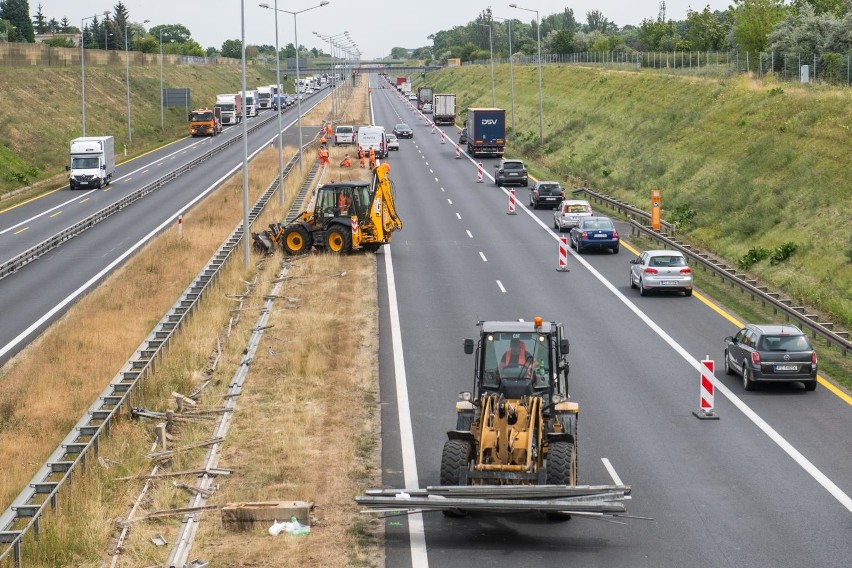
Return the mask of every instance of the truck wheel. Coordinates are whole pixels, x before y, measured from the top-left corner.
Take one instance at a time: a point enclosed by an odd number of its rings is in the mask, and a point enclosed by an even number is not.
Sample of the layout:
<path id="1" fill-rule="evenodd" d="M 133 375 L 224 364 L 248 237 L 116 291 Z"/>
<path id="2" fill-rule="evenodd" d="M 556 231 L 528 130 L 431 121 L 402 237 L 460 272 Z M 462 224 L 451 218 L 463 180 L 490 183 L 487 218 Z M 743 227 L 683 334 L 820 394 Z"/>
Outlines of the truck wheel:
<path id="1" fill-rule="evenodd" d="M 339 254 L 348 254 L 352 249 L 352 238 L 351 229 L 338 225 L 330 228 L 327 233 L 326 246 L 328 251 Z"/>
<path id="2" fill-rule="evenodd" d="M 445 441 L 442 453 L 440 472 L 440 485 L 445 486 L 458 486 L 461 478 L 460 473 L 460 468 L 466 468 L 472 456 L 472 450 L 470 442 L 464 440 L 454 439 Z"/>
<path id="3" fill-rule="evenodd" d="M 294 225 L 285 229 L 284 233 L 283 244 L 284 252 L 289 255 L 297 255 L 306 254 L 312 246 L 312 237 L 302 225 Z"/>
<path id="4" fill-rule="evenodd" d="M 575 447 L 572 442 L 559 441 L 551 443 L 546 468 L 547 484 L 552 485 L 567 485 L 571 486 L 576 485 L 577 480 Z"/>

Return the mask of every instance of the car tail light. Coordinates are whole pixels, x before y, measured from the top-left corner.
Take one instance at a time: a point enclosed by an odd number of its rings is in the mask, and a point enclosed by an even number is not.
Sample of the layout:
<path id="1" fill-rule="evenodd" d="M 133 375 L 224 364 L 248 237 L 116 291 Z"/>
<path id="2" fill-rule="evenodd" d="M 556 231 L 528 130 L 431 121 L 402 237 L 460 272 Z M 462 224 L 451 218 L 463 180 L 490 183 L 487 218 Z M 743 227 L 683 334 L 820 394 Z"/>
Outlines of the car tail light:
<path id="1" fill-rule="evenodd" d="M 680 271 L 680 274 L 685 274 L 683 275 L 690 274 L 692 273 L 691 268 L 687 267 L 686 268 L 682 268 Z"/>
<path id="2" fill-rule="evenodd" d="M 588 233 L 585 231 L 583 231 L 581 235 L 581 238 L 585 239 L 588 238 Z"/>
<path id="3" fill-rule="evenodd" d="M 561 193 L 562 200 L 563 199 L 565 198 L 565 194 L 564 189 Z"/>
<path id="4" fill-rule="evenodd" d="M 613 239 L 618 239 L 619 237 L 617 231 L 613 231 Z"/>
<path id="5" fill-rule="evenodd" d="M 643 270 L 643 273 L 648 274 L 657 274 L 658 272 L 658 270 L 657 269 L 648 267 Z"/>
<path id="6" fill-rule="evenodd" d="M 812 365 L 816 365 L 818 363 L 818 359 L 816 351 L 812 352 L 811 361 Z"/>
<path id="7" fill-rule="evenodd" d="M 751 353 L 751 355 L 752 363 L 756 365 L 760 364 L 760 353 L 755 351 Z"/>

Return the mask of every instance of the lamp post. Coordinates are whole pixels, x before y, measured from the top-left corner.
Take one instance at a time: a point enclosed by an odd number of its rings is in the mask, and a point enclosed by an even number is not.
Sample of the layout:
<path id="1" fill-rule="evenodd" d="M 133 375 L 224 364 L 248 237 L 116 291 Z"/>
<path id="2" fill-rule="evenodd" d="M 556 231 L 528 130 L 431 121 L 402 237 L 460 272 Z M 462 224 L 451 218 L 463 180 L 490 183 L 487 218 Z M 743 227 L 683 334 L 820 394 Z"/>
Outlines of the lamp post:
<path id="1" fill-rule="evenodd" d="M 296 11 L 290 11 L 270 6 L 266 3 L 259 4 L 260 7 L 273 10 L 287 13 L 292 15 L 294 19 L 294 38 L 296 50 L 296 85 L 298 85 L 300 78 L 299 55 L 299 49 L 297 25 L 297 15 L 304 12 L 330 4 L 328 0 L 322 0 L 319 4 L 308 8 Z M 299 136 L 298 150 L 299 154 L 299 167 L 301 173 L 303 166 L 303 140 L 301 116 L 301 99 L 299 95 L 297 86 L 296 100 L 297 98 L 297 116 Z"/>
<path id="2" fill-rule="evenodd" d="M 496 107 L 495 87 L 494 72 L 493 49 L 492 32 L 492 28 L 490 24 L 477 24 L 483 27 L 487 27 L 489 32 L 490 61 L 491 65 L 491 75 L 492 97 L 492 107 Z"/>
<path id="3" fill-rule="evenodd" d="M 335 55 L 335 47 L 338 47 L 334 42 L 335 39 L 342 38 L 348 36 L 348 30 L 338 34 L 330 36 L 318 33 L 317 31 L 311 32 L 321 39 L 328 41 L 330 49 L 332 71 L 334 70 L 336 58 Z M 332 113 L 333 120 L 337 113 L 337 108 L 339 95 L 334 88 L 332 91 L 332 102 L 333 106 Z"/>
<path id="4" fill-rule="evenodd" d="M 129 37 L 128 28 L 128 22 L 125 22 L 125 47 L 126 69 L 126 86 L 127 110 L 128 132 L 128 142 L 132 142 L 132 133 L 131 110 L 131 102 L 129 68 L 129 59 L 128 42 L 129 44 L 128 35 Z M 151 20 L 144 20 L 142 24 L 147 23 Z"/>
<path id="5" fill-rule="evenodd" d="M 164 128 L 164 103 L 163 80 L 163 52 L 162 29 L 162 24 L 159 30 L 159 39 L 160 61 L 160 106 L 161 132 Z"/>
<path id="6" fill-rule="evenodd" d="M 84 42 L 84 21 L 88 19 L 96 18 L 97 14 L 81 18 L 81 34 L 80 38 L 81 54 L 81 80 L 82 86 L 81 90 L 82 106 L 82 136 L 86 136 L 86 115 L 85 92 L 85 59 L 84 55 L 85 51 Z M 108 16 L 109 12 L 104 12 L 104 17 Z"/>
<path id="7" fill-rule="evenodd" d="M 506 21 L 508 25 L 509 60 L 510 80 L 511 116 L 512 114 L 511 126 L 513 134 L 515 129 L 515 102 L 514 91 L 513 68 L 512 34 L 511 27 L 512 19 L 503 18 L 491 16 L 499 20 Z"/>
<path id="8" fill-rule="evenodd" d="M 542 71 L 541 52 L 540 29 L 540 22 L 538 10 L 521 7 L 514 3 L 509 5 L 510 7 L 536 13 L 538 56 L 538 71 L 539 93 L 540 129 L 540 143 L 543 144 L 543 110 L 542 87 Z"/>

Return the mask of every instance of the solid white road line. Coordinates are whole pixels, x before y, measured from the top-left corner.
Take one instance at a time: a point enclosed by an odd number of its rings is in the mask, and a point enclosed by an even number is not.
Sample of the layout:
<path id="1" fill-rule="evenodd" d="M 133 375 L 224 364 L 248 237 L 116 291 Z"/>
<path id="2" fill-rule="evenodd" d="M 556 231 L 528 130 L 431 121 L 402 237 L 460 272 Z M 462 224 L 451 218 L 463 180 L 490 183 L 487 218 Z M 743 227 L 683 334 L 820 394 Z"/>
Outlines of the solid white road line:
<path id="1" fill-rule="evenodd" d="M 385 261 L 392 346 L 399 426 L 405 484 L 406 489 L 419 489 L 419 484 L 408 395 L 404 356 L 393 267 L 391 247 L 387 246 L 382 249 Z M 413 568 L 429 567 L 426 549 L 422 513 L 408 514 L 411 559 Z"/>

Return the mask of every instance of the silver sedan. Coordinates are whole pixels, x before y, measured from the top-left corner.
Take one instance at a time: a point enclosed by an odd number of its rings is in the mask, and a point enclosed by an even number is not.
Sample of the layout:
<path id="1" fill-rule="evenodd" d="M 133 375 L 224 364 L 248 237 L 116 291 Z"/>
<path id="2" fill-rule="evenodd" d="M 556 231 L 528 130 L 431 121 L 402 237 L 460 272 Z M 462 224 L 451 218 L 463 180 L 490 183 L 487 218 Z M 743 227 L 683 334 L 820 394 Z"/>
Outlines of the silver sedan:
<path id="1" fill-rule="evenodd" d="M 630 287 L 639 289 L 640 295 L 644 296 L 652 291 L 665 290 L 683 291 L 686 296 L 691 296 L 693 288 L 693 275 L 685 257 L 681 252 L 668 250 L 651 250 L 644 252 L 637 258 L 630 261 Z"/>

